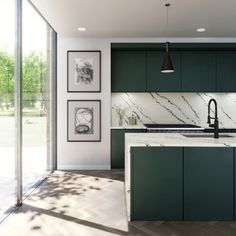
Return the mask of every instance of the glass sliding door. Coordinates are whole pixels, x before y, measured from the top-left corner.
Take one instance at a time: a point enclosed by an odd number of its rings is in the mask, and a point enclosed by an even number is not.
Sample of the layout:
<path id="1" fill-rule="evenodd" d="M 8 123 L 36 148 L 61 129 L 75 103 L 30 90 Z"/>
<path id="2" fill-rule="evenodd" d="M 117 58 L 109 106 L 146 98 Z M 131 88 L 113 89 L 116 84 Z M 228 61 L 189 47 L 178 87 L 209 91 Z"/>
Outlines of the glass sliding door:
<path id="1" fill-rule="evenodd" d="M 23 152 L 22 156 L 23 168 L 23 193 L 25 193 L 33 186 L 39 182 L 50 172 L 52 167 L 51 160 L 51 128 L 50 124 L 51 108 L 51 67 L 51 30 L 48 25 L 27 0 L 23 1 L 23 63 L 22 100 L 23 109 L 22 113 L 23 115 L 22 124 L 23 146 L 22 148 Z"/>
<path id="2" fill-rule="evenodd" d="M 12 205 L 15 204 L 15 119 L 14 114 L 15 110 L 14 101 L 14 86 L 15 82 L 14 73 L 15 60 L 14 62 L 15 46 L 14 36 L 15 30 L 15 0 L 0 0 L 0 29 L 1 33 L 0 40 L 0 217 L 4 211 Z"/>
<path id="3" fill-rule="evenodd" d="M 56 60 L 56 33 L 38 13 L 28 0 L 22 0 L 23 4 L 23 10 L 21 4 L 21 0 L 0 0 L 0 28 L 1 32 L 0 37 L 0 223 L 5 211 L 12 206 L 21 204 L 22 200 L 22 191 L 24 195 L 30 188 L 34 186 L 56 167 L 55 155 L 56 125 L 55 120 L 56 108 L 55 104 L 56 84 L 55 76 Z M 21 33 L 22 35 L 22 47 L 21 44 Z M 21 65 L 21 54 L 23 60 Z M 20 72 L 22 68 L 22 77 Z M 21 150 L 22 152 L 22 161 L 21 158 Z"/>

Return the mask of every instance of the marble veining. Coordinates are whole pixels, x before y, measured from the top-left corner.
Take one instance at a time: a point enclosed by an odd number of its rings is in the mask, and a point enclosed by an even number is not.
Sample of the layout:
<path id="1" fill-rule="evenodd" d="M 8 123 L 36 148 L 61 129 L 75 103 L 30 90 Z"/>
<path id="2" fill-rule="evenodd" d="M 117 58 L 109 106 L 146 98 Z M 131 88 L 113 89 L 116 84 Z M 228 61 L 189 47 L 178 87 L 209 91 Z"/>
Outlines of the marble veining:
<path id="1" fill-rule="evenodd" d="M 204 127 L 208 127 L 206 122 L 207 118 L 207 109 L 208 101 L 212 98 L 216 99 L 218 106 L 218 115 L 220 128 L 236 128 L 236 93 L 112 93 L 112 126 L 116 127 L 119 126 L 128 126 L 128 119 L 132 114 L 136 115 L 138 123 L 137 125 L 141 126 L 145 123 L 188 123 L 198 125 Z M 118 115 L 117 110 L 121 109 L 124 111 L 122 117 Z M 212 115 L 214 112 L 212 109 Z"/>

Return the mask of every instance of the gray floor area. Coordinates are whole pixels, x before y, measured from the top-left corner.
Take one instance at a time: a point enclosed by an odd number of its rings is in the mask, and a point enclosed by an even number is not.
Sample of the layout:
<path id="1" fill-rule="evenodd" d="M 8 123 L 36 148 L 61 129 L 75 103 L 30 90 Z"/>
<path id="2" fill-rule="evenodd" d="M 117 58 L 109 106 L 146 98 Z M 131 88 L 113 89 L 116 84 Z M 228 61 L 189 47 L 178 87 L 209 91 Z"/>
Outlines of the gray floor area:
<path id="1" fill-rule="evenodd" d="M 156 236 L 236 236 L 236 222 L 164 222 L 160 221 L 154 222 L 134 222 L 128 223 L 126 213 L 124 191 L 124 177 L 122 171 L 55 171 L 40 187 L 36 189 L 26 201 L 22 207 L 8 217 L 0 226 L 0 235 L 9 236 L 94 236 L 119 235 Z"/>

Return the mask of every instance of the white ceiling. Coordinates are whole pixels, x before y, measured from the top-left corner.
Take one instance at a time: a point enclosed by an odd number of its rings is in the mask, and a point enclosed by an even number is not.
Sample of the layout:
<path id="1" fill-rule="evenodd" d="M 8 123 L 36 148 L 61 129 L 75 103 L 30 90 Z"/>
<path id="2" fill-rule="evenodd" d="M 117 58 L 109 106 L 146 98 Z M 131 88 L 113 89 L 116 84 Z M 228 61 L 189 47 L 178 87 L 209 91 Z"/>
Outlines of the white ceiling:
<path id="1" fill-rule="evenodd" d="M 236 37 L 236 0 L 172 0 L 168 1 L 158 0 L 31 0 L 34 4 L 58 33 L 60 36 L 81 37 L 165 37 L 166 17 L 166 11 L 164 4 L 170 1 L 169 16 L 169 37 Z M 203 33 L 198 33 L 194 30 L 199 27 L 204 27 L 208 30 Z M 78 32 L 76 28 L 83 26 L 87 28 L 87 32 Z"/>

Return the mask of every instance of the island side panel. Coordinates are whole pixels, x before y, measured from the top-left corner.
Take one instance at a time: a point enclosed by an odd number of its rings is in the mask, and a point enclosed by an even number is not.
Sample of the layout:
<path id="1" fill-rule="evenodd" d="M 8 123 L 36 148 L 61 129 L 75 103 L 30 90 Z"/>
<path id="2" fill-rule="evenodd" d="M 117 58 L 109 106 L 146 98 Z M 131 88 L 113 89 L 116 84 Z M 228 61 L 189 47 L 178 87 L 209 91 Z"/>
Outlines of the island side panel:
<path id="1" fill-rule="evenodd" d="M 131 220 L 141 221 L 152 220 L 183 220 L 183 148 L 179 147 L 133 147 L 131 150 Z"/>
<path id="2" fill-rule="evenodd" d="M 234 209 L 233 208 L 234 203 L 233 194 L 234 186 L 233 188 L 234 156 L 234 152 L 233 148 L 227 147 L 186 147 L 184 150 L 184 220 L 233 220 Z"/>

